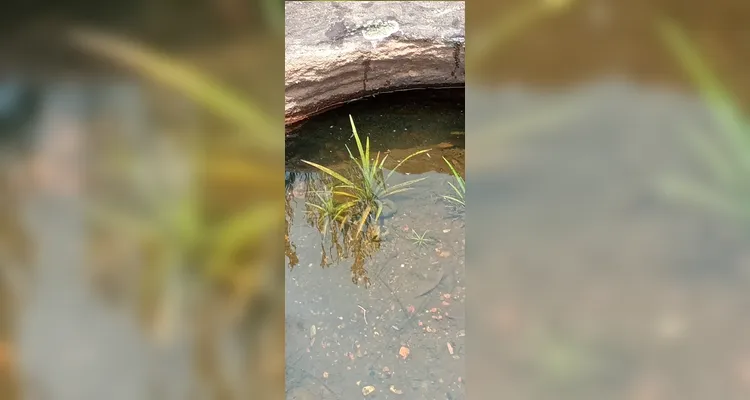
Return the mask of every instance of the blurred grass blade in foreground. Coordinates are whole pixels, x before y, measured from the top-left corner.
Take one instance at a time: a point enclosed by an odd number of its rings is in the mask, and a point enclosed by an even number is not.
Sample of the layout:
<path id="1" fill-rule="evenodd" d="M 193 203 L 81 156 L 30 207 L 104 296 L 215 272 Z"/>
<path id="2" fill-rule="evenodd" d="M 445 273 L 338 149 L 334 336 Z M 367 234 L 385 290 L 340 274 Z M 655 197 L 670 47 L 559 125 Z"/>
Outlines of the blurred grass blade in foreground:
<path id="1" fill-rule="evenodd" d="M 87 50 L 118 62 L 141 73 L 157 82 L 178 90 L 215 113 L 238 125 L 258 149 L 280 153 L 283 152 L 283 143 L 275 138 L 273 134 L 276 130 L 269 117 L 260 107 L 234 93 L 196 71 L 165 56 L 149 50 L 142 46 L 99 32 L 78 29 L 71 32 L 72 41 Z"/>
<path id="2" fill-rule="evenodd" d="M 717 134 L 709 136 L 719 141 L 713 143 L 706 134 L 697 132 L 692 128 L 687 133 L 694 151 L 699 154 L 715 181 L 711 184 L 703 184 L 676 177 L 669 177 L 663 181 L 662 191 L 669 195 L 743 219 L 750 219 L 750 129 L 734 96 L 723 86 L 717 76 L 713 73 L 684 32 L 673 21 L 661 20 L 658 26 L 658 33 L 667 47 L 697 87 L 718 124 Z"/>
<path id="3" fill-rule="evenodd" d="M 285 16 L 285 0 L 262 0 L 261 7 L 266 21 L 275 31 L 283 34 L 284 30 Z"/>
<path id="4" fill-rule="evenodd" d="M 270 114 L 255 103 L 241 97 L 212 79 L 166 56 L 125 40 L 92 31 L 76 30 L 70 35 L 76 45 L 91 53 L 116 62 L 158 85 L 167 86 L 234 126 L 225 131 L 199 129 L 198 124 L 167 138 L 174 141 L 184 168 L 185 182 L 171 190 L 160 184 L 144 185 L 133 171 L 144 170 L 146 176 L 161 175 L 174 161 L 158 153 L 153 154 L 137 149 L 123 149 L 119 146 L 95 153 L 102 164 L 94 169 L 102 182 L 117 182 L 117 192 L 132 195 L 132 203 L 122 207 L 122 198 L 101 193 L 89 210 L 94 221 L 118 241 L 133 242 L 144 255 L 138 296 L 144 322 L 158 338 L 167 342 L 180 331 L 194 330 L 197 336 L 195 348 L 205 360 L 198 363 L 217 394 L 211 398 L 246 398 L 243 387 L 255 394 L 274 391 L 273 385 L 283 386 L 283 368 L 271 358 L 283 353 L 283 269 L 277 267 L 284 256 L 278 236 L 283 225 L 282 183 L 273 177 L 281 173 L 270 160 L 283 159 L 284 143 L 279 124 L 272 123 Z M 229 333 L 241 342 L 244 367 L 238 382 L 225 389 L 226 374 L 219 343 L 227 338 Z M 108 167 L 111 153 L 130 152 L 118 168 Z M 232 317 L 217 326 L 213 319 L 224 320 L 225 314 Z M 190 111 L 203 116 L 200 109 Z"/>
<path id="5" fill-rule="evenodd" d="M 483 62 L 492 56 L 496 50 L 543 18 L 569 9 L 576 0 L 536 0 L 525 2 L 519 7 L 506 13 L 488 28 L 479 32 L 470 34 L 472 38 L 470 46 L 471 51 L 467 53 L 467 67 L 475 71 L 481 69 Z M 469 70 L 468 77 L 474 74 Z"/>
<path id="6" fill-rule="evenodd" d="M 667 47 L 678 60 L 693 82 L 697 86 L 708 105 L 729 138 L 736 140 L 735 144 L 747 147 L 750 143 L 750 138 L 747 134 L 748 127 L 733 95 L 724 87 L 719 79 L 710 68 L 683 30 L 675 23 L 669 20 L 662 20 L 659 26 L 660 35 Z M 745 156 L 750 157 L 746 152 Z"/>

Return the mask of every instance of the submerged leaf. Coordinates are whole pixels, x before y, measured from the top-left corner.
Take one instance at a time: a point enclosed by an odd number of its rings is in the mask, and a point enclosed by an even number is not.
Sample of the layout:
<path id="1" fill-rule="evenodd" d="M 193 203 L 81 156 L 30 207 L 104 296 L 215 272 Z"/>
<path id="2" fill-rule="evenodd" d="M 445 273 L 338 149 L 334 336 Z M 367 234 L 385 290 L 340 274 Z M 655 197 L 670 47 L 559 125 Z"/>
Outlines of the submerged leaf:
<path id="1" fill-rule="evenodd" d="M 399 351 L 399 355 L 403 358 L 401 359 L 405 359 L 409 356 L 410 352 L 409 348 L 405 347 L 407 346 L 402 346 Z"/>

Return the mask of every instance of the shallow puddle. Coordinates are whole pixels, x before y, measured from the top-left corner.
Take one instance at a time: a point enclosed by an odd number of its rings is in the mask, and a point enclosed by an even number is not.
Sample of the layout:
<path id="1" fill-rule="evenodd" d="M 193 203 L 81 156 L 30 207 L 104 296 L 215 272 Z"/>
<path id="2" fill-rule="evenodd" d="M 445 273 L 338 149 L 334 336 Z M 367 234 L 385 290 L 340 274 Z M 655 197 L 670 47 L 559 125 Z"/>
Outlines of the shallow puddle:
<path id="1" fill-rule="evenodd" d="M 451 194 L 455 180 L 442 157 L 449 159 L 462 176 L 464 165 L 462 91 L 418 92 L 387 95 L 336 110 L 306 123 L 287 143 L 287 216 L 289 243 L 286 284 L 286 319 L 287 399 L 355 398 L 364 394 L 381 398 L 408 398 L 453 399 L 464 398 L 464 310 L 465 288 L 463 213 L 442 197 Z M 422 178 L 411 190 L 392 196 L 393 208 L 383 220 L 380 240 L 372 251 L 363 256 L 364 262 L 356 263 L 357 251 L 339 256 L 330 231 L 325 235 L 307 217 L 309 192 L 320 187 L 321 175 L 299 160 L 307 160 L 337 169 L 348 163 L 347 145 L 357 154 L 348 117 L 351 113 L 361 137 L 370 136 L 372 157 L 378 152 L 387 153 L 386 174 L 402 159 L 418 150 L 433 149 L 405 162 L 387 182 L 391 185 Z"/>

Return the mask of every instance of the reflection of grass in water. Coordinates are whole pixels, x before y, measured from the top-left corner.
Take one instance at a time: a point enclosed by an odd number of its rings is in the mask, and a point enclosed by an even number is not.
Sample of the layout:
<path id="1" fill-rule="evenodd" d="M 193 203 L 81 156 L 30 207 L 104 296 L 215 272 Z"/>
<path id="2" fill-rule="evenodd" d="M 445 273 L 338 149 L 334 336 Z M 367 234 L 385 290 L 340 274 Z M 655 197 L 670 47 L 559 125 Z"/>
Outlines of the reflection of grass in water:
<path id="1" fill-rule="evenodd" d="M 321 235 L 321 254 L 320 267 L 325 268 L 337 263 L 342 260 L 352 258 L 353 262 L 351 267 L 353 283 L 358 284 L 362 282 L 367 288 L 370 282 L 364 267 L 365 262 L 370 258 L 379 247 L 379 238 L 372 229 L 368 229 L 367 234 L 361 234 L 355 232 L 356 226 L 350 223 L 346 208 L 341 207 L 332 188 L 336 186 L 330 176 L 322 175 L 321 177 L 306 179 L 305 201 L 307 223 L 318 230 Z M 290 262 L 290 268 L 295 267 Z"/>
<path id="2" fill-rule="evenodd" d="M 326 186 L 319 190 L 309 192 L 316 196 L 315 201 L 308 201 L 306 204 L 316 210 L 316 225 L 325 237 L 328 231 L 329 224 L 338 222 L 343 219 L 343 215 L 346 211 L 346 207 L 343 207 L 335 201 L 333 192 L 330 187 Z M 332 227 L 334 230 L 336 227 Z"/>
<path id="3" fill-rule="evenodd" d="M 272 367 L 272 360 L 263 359 L 264 347 L 258 341 L 277 326 L 272 322 L 254 320 L 269 313 L 268 307 L 283 306 L 283 284 L 279 283 L 279 270 L 269 266 L 277 265 L 281 252 L 274 232 L 281 230 L 281 205 L 278 201 L 281 187 L 276 178 L 278 169 L 266 161 L 283 157 L 284 145 L 281 131 L 277 132 L 266 113 L 251 102 L 243 99 L 199 73 L 164 56 L 128 42 L 92 32 L 75 32 L 73 40 L 87 50 L 118 62 L 161 84 L 173 88 L 239 128 L 242 134 L 237 137 L 213 136 L 208 141 L 199 136 L 185 139 L 187 162 L 192 168 L 191 181 L 175 194 L 161 199 L 157 195 L 145 212 L 135 213 L 105 203 L 95 204 L 93 216 L 99 222 L 140 243 L 147 243 L 152 255 L 148 260 L 145 286 L 152 289 L 142 295 L 150 298 L 157 315 L 168 313 L 156 323 L 176 318 L 172 311 L 180 301 L 180 293 L 185 291 L 182 276 L 197 277 L 200 293 L 210 296 L 200 303 L 213 304 L 212 299 L 225 299 L 228 292 L 230 309 L 239 310 L 234 314 L 257 322 L 246 341 L 249 350 L 262 358 L 252 360 L 252 381 L 281 384 L 283 368 Z M 144 160 L 136 154 L 131 159 L 131 167 L 138 167 Z M 202 344 L 210 348 L 214 347 L 213 338 Z M 232 193 L 232 202 L 227 201 L 221 194 Z M 221 148 L 222 140 L 234 142 Z M 256 393 L 264 388 L 253 386 Z"/>
<path id="4" fill-rule="evenodd" d="M 679 61 L 683 68 L 697 87 L 719 125 L 716 141 L 708 140 L 707 134 L 690 131 L 691 144 L 709 170 L 713 183 L 700 183 L 683 178 L 669 177 L 663 181 L 663 191 L 668 195 L 693 204 L 710 208 L 729 215 L 750 220 L 750 127 L 733 97 L 723 86 L 720 81 L 707 65 L 687 36 L 678 26 L 670 21 L 662 21 L 658 27 L 661 37 L 669 50 Z"/>
<path id="5" fill-rule="evenodd" d="M 296 251 L 296 246 L 291 242 L 290 235 L 290 229 L 292 225 L 293 219 L 293 209 L 290 202 L 290 194 L 285 195 L 285 241 L 284 245 L 285 249 L 285 255 L 288 261 L 289 268 L 293 268 L 298 265 L 299 261 Z"/>

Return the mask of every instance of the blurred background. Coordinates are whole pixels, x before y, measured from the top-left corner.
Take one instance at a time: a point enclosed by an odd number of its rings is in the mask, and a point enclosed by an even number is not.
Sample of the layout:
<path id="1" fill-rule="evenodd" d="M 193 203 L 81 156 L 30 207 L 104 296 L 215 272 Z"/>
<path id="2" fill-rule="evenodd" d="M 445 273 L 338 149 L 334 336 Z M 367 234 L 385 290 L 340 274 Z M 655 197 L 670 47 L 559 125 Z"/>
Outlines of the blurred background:
<path id="1" fill-rule="evenodd" d="M 0 399 L 214 399 L 281 398 L 283 389 L 283 185 L 283 2 L 214 1 L 98 2 L 86 1 L 4 2 L 0 36 L 0 120 L 1 206 L 0 217 Z"/>
<path id="2" fill-rule="evenodd" d="M 0 225 L 0 399 L 190 399 L 279 398 L 283 384 L 282 156 L 283 4 L 277 1 L 111 2 L 57 1 L 4 3 L 0 50 L 0 133 L 2 170 Z M 467 4 L 467 182 L 470 192 L 468 219 L 468 394 L 475 399 L 745 399 L 750 391 L 748 216 L 750 161 L 746 118 L 750 78 L 745 72 L 750 49 L 750 5 L 744 0 L 689 1 L 521 0 L 500 2 L 472 1 Z"/>
<path id="3" fill-rule="evenodd" d="M 750 395 L 748 294 L 750 265 L 748 238 L 750 131 L 746 120 L 750 88 L 745 66 L 750 55 L 750 4 L 742 1 L 551 1 L 475 2 L 467 3 L 467 184 L 469 188 L 467 233 L 468 391 L 470 398 L 536 399 L 743 399 Z"/>

